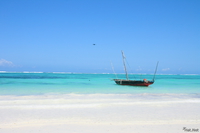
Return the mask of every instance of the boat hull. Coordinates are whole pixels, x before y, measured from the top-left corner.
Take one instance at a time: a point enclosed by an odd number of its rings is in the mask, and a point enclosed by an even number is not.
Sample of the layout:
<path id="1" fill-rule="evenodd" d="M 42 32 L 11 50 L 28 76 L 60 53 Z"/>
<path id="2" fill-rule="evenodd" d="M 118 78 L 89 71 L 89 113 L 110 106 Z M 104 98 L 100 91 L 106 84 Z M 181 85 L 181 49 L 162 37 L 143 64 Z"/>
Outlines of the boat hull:
<path id="1" fill-rule="evenodd" d="M 127 80 L 119 79 L 115 79 L 113 80 L 117 83 L 115 84 L 122 85 L 137 86 L 148 86 L 154 83 L 153 81 L 141 80 Z"/>

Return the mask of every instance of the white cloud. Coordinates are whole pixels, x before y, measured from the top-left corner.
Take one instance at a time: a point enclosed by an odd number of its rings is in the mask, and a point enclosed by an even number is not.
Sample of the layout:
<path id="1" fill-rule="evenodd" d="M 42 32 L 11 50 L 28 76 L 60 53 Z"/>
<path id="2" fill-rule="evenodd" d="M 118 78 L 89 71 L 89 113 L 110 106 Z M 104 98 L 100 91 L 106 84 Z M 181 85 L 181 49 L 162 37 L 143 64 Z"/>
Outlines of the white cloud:
<path id="1" fill-rule="evenodd" d="M 4 60 L 6 59 L 0 59 L 0 66 L 14 66 L 14 64 L 10 61 Z"/>
<path id="2" fill-rule="evenodd" d="M 137 67 L 136 71 L 141 71 L 142 69 L 139 65 L 138 68 Z"/>
<path id="3" fill-rule="evenodd" d="M 166 68 L 162 69 L 162 71 L 169 71 L 171 69 L 169 68 Z"/>

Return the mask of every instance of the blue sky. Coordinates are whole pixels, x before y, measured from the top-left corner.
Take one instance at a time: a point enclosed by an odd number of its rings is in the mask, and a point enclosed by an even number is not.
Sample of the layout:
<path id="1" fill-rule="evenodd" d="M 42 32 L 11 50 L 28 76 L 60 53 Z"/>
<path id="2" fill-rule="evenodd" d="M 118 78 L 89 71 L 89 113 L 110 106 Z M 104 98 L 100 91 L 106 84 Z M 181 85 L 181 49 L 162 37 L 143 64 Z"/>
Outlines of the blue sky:
<path id="1" fill-rule="evenodd" d="M 156 62 L 160 61 L 158 73 L 169 74 L 200 74 L 200 0 L 0 0 L 0 71 L 32 71 L 55 72 L 72 72 L 95 73 L 112 73 L 111 61 L 114 66 L 116 72 L 119 73 L 123 72 L 123 67 L 121 54 L 121 50 L 123 50 L 130 66 L 129 72 L 136 73 L 153 73 L 155 68 Z"/>

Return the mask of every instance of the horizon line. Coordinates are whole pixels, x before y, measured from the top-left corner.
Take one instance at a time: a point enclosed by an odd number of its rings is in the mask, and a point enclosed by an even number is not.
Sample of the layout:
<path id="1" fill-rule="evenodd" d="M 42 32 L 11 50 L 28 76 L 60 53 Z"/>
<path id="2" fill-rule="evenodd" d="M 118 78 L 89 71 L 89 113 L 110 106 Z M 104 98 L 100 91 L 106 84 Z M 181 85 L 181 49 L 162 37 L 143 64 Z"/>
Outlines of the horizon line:
<path id="1" fill-rule="evenodd" d="M 124 73 L 103 73 L 105 72 L 101 73 L 92 73 L 78 72 L 47 72 L 33 71 L 0 71 L 0 73 L 48 73 L 63 74 L 126 74 Z M 159 73 L 155 75 L 157 75 L 200 75 L 200 74 L 194 74 L 196 73 L 192 74 L 187 74 L 189 73 L 181 74 L 169 74 Z M 153 73 L 129 73 L 129 75 L 134 75 L 132 74 L 140 75 L 144 74 L 145 75 L 154 75 Z"/>

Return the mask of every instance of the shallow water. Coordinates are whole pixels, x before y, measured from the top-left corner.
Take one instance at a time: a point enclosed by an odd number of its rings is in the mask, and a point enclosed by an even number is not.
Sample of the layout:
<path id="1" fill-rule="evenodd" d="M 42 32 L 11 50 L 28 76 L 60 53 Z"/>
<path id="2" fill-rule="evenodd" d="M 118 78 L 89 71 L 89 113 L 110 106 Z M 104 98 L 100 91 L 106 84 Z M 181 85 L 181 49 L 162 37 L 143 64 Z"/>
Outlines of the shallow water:
<path id="1" fill-rule="evenodd" d="M 126 86 L 116 85 L 114 81 L 110 80 L 116 78 L 115 74 L 82 74 L 60 73 L 0 73 L 0 95 L 33 95 L 56 94 L 72 94 L 70 93 L 79 94 L 146 94 L 144 93 L 153 94 L 191 94 L 200 95 L 200 75 L 156 75 L 156 79 L 154 84 L 147 87 Z M 150 80 L 153 78 L 153 75 L 134 75 L 133 74 L 129 75 L 129 79 L 142 79 L 144 78 Z M 118 74 L 117 77 L 119 78 L 125 78 L 125 74 Z"/>

